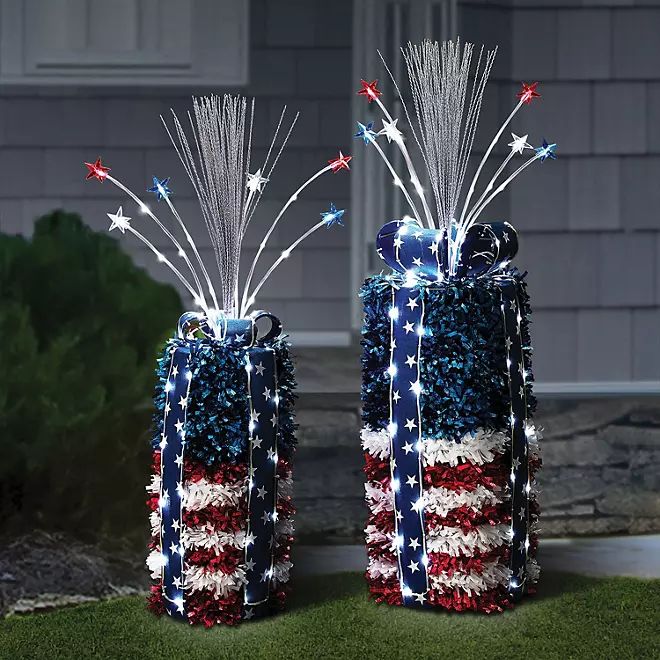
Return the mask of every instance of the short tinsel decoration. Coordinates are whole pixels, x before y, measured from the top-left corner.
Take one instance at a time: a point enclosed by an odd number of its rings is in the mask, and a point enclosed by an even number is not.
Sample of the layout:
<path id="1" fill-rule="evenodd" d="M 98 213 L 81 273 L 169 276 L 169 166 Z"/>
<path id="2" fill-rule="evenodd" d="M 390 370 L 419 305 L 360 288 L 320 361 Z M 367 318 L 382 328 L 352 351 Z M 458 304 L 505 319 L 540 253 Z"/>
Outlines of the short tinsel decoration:
<path id="1" fill-rule="evenodd" d="M 196 193 L 215 256 L 220 283 L 219 294 L 188 229 L 172 202 L 172 179 L 155 177 L 147 190 L 171 213 L 172 230 L 146 203 L 114 177 L 100 159 L 86 164 L 89 179 L 111 182 L 129 197 L 143 221 L 154 223 L 175 247 L 177 263 L 157 249 L 120 206 L 116 213 L 109 213 L 111 231 L 129 232 L 149 248 L 189 292 L 198 310 L 182 314 L 174 337 L 166 344 L 158 363 L 155 402 L 152 481 L 147 488 L 152 536 L 147 564 L 155 582 L 148 604 L 154 612 L 208 627 L 218 623 L 230 624 L 267 615 L 283 607 L 291 566 L 290 553 L 293 540 L 292 459 L 295 445 L 294 402 L 295 375 L 279 318 L 253 308 L 256 297 L 273 272 L 303 240 L 319 229 L 342 224 L 344 211 L 332 205 L 281 254 L 252 288 L 256 267 L 274 229 L 304 189 L 325 173 L 349 169 L 351 157 L 340 152 L 295 191 L 268 227 L 241 287 L 239 268 L 243 237 L 296 121 L 292 121 L 278 147 L 286 109 L 282 113 L 264 161 L 255 172 L 250 172 L 254 102 L 238 96 L 194 98 L 193 113 L 187 116 L 191 137 L 173 112 L 171 128 L 164 124 Z M 183 234 L 185 241 L 177 239 L 174 232 Z M 271 327 L 263 334 L 264 323 Z"/>
<path id="2" fill-rule="evenodd" d="M 384 116 L 382 131 L 359 122 L 356 136 L 377 150 L 409 206 L 411 215 L 384 225 L 376 240 L 378 254 L 393 270 L 367 279 L 361 291 L 365 315 L 362 336 L 363 447 L 366 461 L 366 498 L 370 512 L 365 533 L 369 560 L 366 576 L 372 596 L 379 602 L 422 608 L 435 607 L 461 611 L 498 612 L 535 590 L 540 571 L 536 562 L 538 509 L 534 476 L 540 465 L 538 442 L 540 435 L 531 420 L 536 405 L 532 390 L 529 303 L 523 275 L 509 265 L 518 248 L 516 231 L 506 222 L 477 223 L 478 218 L 491 201 L 533 162 L 554 159 L 556 145 L 545 141 L 534 150 L 524 137 L 512 134 L 511 149 L 474 204 L 470 204 L 482 171 L 500 137 L 519 110 L 539 96 L 536 83 L 522 85 L 517 104 L 488 147 L 465 194 L 462 189 L 487 82 L 496 51 L 482 52 L 473 60 L 473 44 L 425 42 L 403 48 L 415 111 L 409 112 L 395 79 L 391 78 L 426 169 L 432 197 L 428 199 L 397 123 L 381 100 L 377 82 L 364 80 L 358 94 L 377 104 Z M 382 135 L 400 151 L 412 187 L 410 191 L 377 141 Z M 531 148 L 535 154 L 508 175 L 509 161 Z"/>

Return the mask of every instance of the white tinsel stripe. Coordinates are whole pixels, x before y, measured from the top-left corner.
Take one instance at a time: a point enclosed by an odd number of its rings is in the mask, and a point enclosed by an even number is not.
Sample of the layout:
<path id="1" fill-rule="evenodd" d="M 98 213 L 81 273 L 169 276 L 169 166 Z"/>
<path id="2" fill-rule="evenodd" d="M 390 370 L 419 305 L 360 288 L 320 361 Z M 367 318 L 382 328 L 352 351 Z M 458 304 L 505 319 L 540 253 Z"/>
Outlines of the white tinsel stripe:
<path id="1" fill-rule="evenodd" d="M 510 569 L 504 564 L 497 561 L 485 563 L 481 572 L 473 571 L 466 572 L 456 571 L 450 575 L 444 572 L 438 575 L 430 575 L 429 578 L 431 587 L 441 591 L 460 589 L 464 591 L 469 595 L 477 595 L 501 585 L 508 584 L 511 574 Z"/>
<path id="2" fill-rule="evenodd" d="M 423 493 L 424 510 L 434 513 L 444 517 L 452 510 L 464 506 L 466 506 L 474 510 L 479 510 L 487 505 L 494 505 L 502 501 L 496 493 L 482 485 L 477 485 L 473 491 L 463 490 L 452 490 L 441 487 L 434 488 L 430 488 Z"/>
<path id="3" fill-rule="evenodd" d="M 476 527 L 465 533 L 459 528 L 440 526 L 430 530 L 427 535 L 426 548 L 428 553 L 441 553 L 456 556 L 463 554 L 471 555 L 477 551 L 486 552 L 510 541 L 510 525 L 502 524 L 493 526 L 485 524 Z"/>
<path id="4" fill-rule="evenodd" d="M 447 464 L 451 466 L 456 466 L 464 462 L 470 462 L 476 465 L 480 465 L 491 462 L 504 452 L 506 444 L 509 439 L 508 432 L 502 432 L 485 429 L 479 429 L 474 432 L 465 434 L 460 442 L 434 439 L 427 439 L 423 441 L 424 447 L 423 459 L 425 465 Z M 388 458 L 390 453 L 390 437 L 385 428 L 377 431 L 365 426 L 361 432 L 362 447 L 365 451 L 381 460 Z M 532 423 L 528 421 L 527 430 L 530 458 L 536 458 L 539 454 L 539 447 L 538 442 L 542 434 Z"/>
<path id="5" fill-rule="evenodd" d="M 372 513 L 376 514 L 382 511 L 394 511 L 394 498 L 391 488 L 383 488 L 379 482 L 367 482 L 365 485 L 366 498 L 370 509 Z"/>
<path id="6" fill-rule="evenodd" d="M 243 479 L 229 484 L 220 484 L 201 479 L 197 481 L 187 481 L 184 485 L 183 505 L 185 510 L 198 511 L 208 506 L 225 507 L 237 507 L 240 503 L 240 499 L 246 495 L 247 490 L 247 479 Z M 290 497 L 293 489 L 291 478 L 285 478 L 278 481 L 278 498 Z M 155 494 L 160 493 L 160 475 L 152 475 L 151 483 L 145 488 L 149 492 Z"/>
<path id="7" fill-rule="evenodd" d="M 368 525 L 365 530 L 365 536 L 368 544 L 384 544 L 385 542 L 389 542 L 392 551 L 396 550 L 393 533 L 385 533 L 380 530 L 374 525 Z"/>
<path id="8" fill-rule="evenodd" d="M 386 578 L 397 575 L 398 569 L 397 563 L 389 560 L 374 559 L 370 559 L 367 570 L 368 573 L 371 578 L 377 578 L 381 577 Z"/>
<path id="9" fill-rule="evenodd" d="M 241 530 L 236 532 L 226 532 L 218 530 L 214 530 L 212 526 L 208 524 L 207 525 L 196 527 L 183 527 L 180 538 L 186 550 L 194 548 L 213 549 L 218 553 L 223 551 L 225 547 L 243 548 L 245 541 L 245 531 Z"/>
<path id="10" fill-rule="evenodd" d="M 243 567 L 237 568 L 233 573 L 227 574 L 220 571 L 210 571 L 204 566 L 186 564 L 185 571 L 185 588 L 192 592 L 204 590 L 212 591 L 217 597 L 226 597 L 232 591 L 238 591 L 247 581 L 246 573 Z"/>

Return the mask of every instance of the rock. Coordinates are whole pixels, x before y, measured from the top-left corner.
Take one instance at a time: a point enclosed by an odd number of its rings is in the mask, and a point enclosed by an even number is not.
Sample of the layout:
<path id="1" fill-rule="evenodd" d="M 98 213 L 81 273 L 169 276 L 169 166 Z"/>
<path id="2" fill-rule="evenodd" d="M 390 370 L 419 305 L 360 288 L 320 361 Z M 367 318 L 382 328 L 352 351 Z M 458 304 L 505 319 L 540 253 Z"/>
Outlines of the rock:
<path id="1" fill-rule="evenodd" d="M 539 410 L 535 419 L 537 425 L 543 428 L 544 440 L 550 440 L 569 437 L 600 429 L 625 418 L 636 407 L 636 400 L 625 397 L 613 399 L 608 398 L 604 399 L 567 401 L 561 407 L 548 405 L 543 398 L 539 402 Z M 547 404 L 549 413 L 543 413 Z"/>
<path id="2" fill-rule="evenodd" d="M 631 524 L 631 519 L 623 517 L 602 517 L 598 518 L 586 517 L 577 519 L 575 518 L 551 518 L 542 516 L 540 523 L 540 534 L 541 538 L 546 538 L 562 536 L 583 536 L 629 532 Z"/>
<path id="3" fill-rule="evenodd" d="M 296 415 L 296 421 L 299 426 L 297 437 L 300 446 L 309 447 L 320 447 L 349 446 L 358 449 L 360 445 L 360 424 L 357 410 L 342 410 L 332 411 L 313 409 L 302 409 Z"/>
<path id="4" fill-rule="evenodd" d="M 660 532 L 660 517 L 652 517 L 650 518 L 635 518 L 630 523 L 629 532 L 632 534 L 641 534 L 656 533 Z"/>
<path id="5" fill-rule="evenodd" d="M 570 439 L 558 440 L 542 445 L 542 455 L 544 466 L 581 466 L 608 465 L 627 462 L 628 454 L 624 449 L 613 447 L 596 436 L 580 436 Z"/>
<path id="6" fill-rule="evenodd" d="M 136 562 L 108 555 L 97 548 L 83 544 L 63 535 L 53 535 L 42 533 L 34 533 L 14 540 L 0 550 L 0 609 L 0 616 L 15 611 L 22 611 L 51 606 L 55 603 L 81 602 L 85 599 L 99 599 L 115 595 L 117 591 L 113 585 L 122 584 L 136 592 L 148 589 L 148 577 L 142 563 L 142 557 Z"/>
<path id="7" fill-rule="evenodd" d="M 639 427 L 633 426 L 613 425 L 603 429 L 598 435 L 599 439 L 614 446 L 626 448 L 629 450 L 632 448 L 639 448 L 660 449 L 660 427 Z"/>
<path id="8" fill-rule="evenodd" d="M 603 493 L 606 487 L 599 470 L 586 468 L 582 469 L 576 468 L 561 469 L 559 477 L 549 479 L 541 472 L 538 476 L 540 488 L 539 500 L 542 508 L 556 508 L 587 500 L 591 500 Z"/>
<path id="9" fill-rule="evenodd" d="M 633 517 L 660 517 L 660 493 L 647 491 L 638 487 L 632 486 L 628 488 L 622 487 L 616 487 L 607 491 L 604 496 L 597 499 L 596 504 L 597 511 L 601 513 L 613 515 L 627 515 Z"/>
<path id="10" fill-rule="evenodd" d="M 542 519 L 543 521 L 547 515 L 548 518 L 590 516 L 594 514 L 595 510 L 594 504 L 576 504 L 571 506 L 562 508 L 554 508 L 542 511 Z"/>

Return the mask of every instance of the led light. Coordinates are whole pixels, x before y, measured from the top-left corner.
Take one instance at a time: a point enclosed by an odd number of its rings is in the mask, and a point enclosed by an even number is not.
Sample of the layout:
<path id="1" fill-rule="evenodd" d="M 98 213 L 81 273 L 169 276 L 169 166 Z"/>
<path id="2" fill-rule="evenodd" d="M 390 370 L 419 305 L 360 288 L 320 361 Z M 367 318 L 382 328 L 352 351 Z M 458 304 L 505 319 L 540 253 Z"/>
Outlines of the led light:
<path id="1" fill-rule="evenodd" d="M 387 427 L 387 430 L 389 434 L 393 437 L 396 433 L 397 429 L 397 427 L 396 423 L 392 422 L 390 422 Z"/>
<path id="2" fill-rule="evenodd" d="M 404 585 L 402 589 L 402 595 L 405 597 L 411 597 L 413 594 L 412 590 L 406 585 Z"/>
<path id="3" fill-rule="evenodd" d="M 290 250 L 284 250 L 281 255 L 283 259 L 287 259 L 290 255 Z"/>
<path id="4" fill-rule="evenodd" d="M 399 318 L 399 310 L 397 307 L 393 307 L 389 309 L 388 315 L 391 319 L 396 320 Z"/>
<path id="5" fill-rule="evenodd" d="M 410 389 L 418 396 L 423 392 L 422 387 L 418 380 L 412 384 Z"/>
<path id="6" fill-rule="evenodd" d="M 278 395 L 274 395 L 272 399 L 275 404 L 278 405 L 280 401 L 280 399 Z"/>
<path id="7" fill-rule="evenodd" d="M 508 357 L 506 361 L 507 367 L 507 369 L 510 369 L 511 365 L 511 361 Z"/>
<path id="8" fill-rule="evenodd" d="M 406 235 L 408 232 L 408 227 L 404 224 L 397 230 L 397 234 L 401 236 Z"/>
<path id="9" fill-rule="evenodd" d="M 515 474 L 513 469 L 512 468 L 510 475 L 510 479 L 513 484 L 515 481 Z"/>
<path id="10" fill-rule="evenodd" d="M 399 479 L 396 478 L 392 479 L 391 484 L 392 489 L 394 492 L 398 492 L 400 488 L 400 483 Z"/>
<path id="11" fill-rule="evenodd" d="M 429 559 L 427 554 L 425 553 L 422 557 L 422 562 L 425 567 L 427 567 L 429 562 Z"/>
<path id="12" fill-rule="evenodd" d="M 249 425 L 249 431 L 252 432 L 256 427 L 256 425 L 254 421 L 252 420 L 250 420 Z"/>
<path id="13" fill-rule="evenodd" d="M 404 539 L 403 535 L 398 535 L 396 538 L 396 544 L 398 548 L 402 548 L 404 544 Z"/>
<path id="14" fill-rule="evenodd" d="M 161 253 L 157 253 L 157 258 L 158 262 L 162 262 L 161 263 L 165 261 L 165 257 Z"/>
<path id="15" fill-rule="evenodd" d="M 424 445 L 422 441 L 420 440 L 419 439 L 415 445 L 415 449 L 420 453 L 423 451 L 424 447 Z"/>
<path id="16" fill-rule="evenodd" d="M 402 219 L 404 223 L 414 223 L 415 221 L 415 220 L 412 216 L 408 215 L 404 215 Z"/>
<path id="17" fill-rule="evenodd" d="M 515 579 L 511 579 L 509 584 L 511 588 L 516 588 L 519 586 L 517 581 Z"/>
<path id="18" fill-rule="evenodd" d="M 529 482 L 528 481 L 525 487 L 525 490 L 527 494 L 529 494 L 531 490 L 531 486 Z"/>
<path id="19" fill-rule="evenodd" d="M 167 555 L 161 552 L 157 556 L 157 560 L 159 567 L 163 567 L 167 565 L 169 560 Z"/>
<path id="20" fill-rule="evenodd" d="M 421 337 L 422 336 L 425 334 L 425 330 L 423 326 L 421 324 L 417 326 L 416 333 L 416 334 Z"/>
<path id="21" fill-rule="evenodd" d="M 174 386 L 172 382 L 168 380 L 165 386 L 165 391 L 168 392 L 173 391 L 171 390 L 175 387 Z"/>
<path id="22" fill-rule="evenodd" d="M 386 370 L 389 375 L 389 376 L 393 378 L 396 374 L 397 373 L 397 369 L 395 364 L 390 364 L 390 365 L 387 370 Z"/>
<path id="23" fill-rule="evenodd" d="M 140 213 L 144 214 L 148 214 L 149 212 L 149 208 L 146 204 L 142 203 L 141 202 L 139 209 Z"/>

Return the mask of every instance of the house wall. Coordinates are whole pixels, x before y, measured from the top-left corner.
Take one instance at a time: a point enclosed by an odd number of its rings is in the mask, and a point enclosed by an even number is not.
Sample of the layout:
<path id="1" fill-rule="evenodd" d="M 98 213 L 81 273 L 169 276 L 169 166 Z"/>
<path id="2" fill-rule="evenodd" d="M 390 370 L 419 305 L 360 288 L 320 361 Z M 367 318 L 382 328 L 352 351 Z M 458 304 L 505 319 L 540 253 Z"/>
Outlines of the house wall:
<path id="1" fill-rule="evenodd" d="M 0 92 L 0 231 L 30 234 L 35 217 L 57 208 L 78 212 L 91 227 L 103 231 L 110 227 L 106 214 L 123 204 L 125 213 L 161 248 L 167 248 L 161 237 L 117 189 L 107 183 L 85 182 L 84 162 L 100 157 L 129 188 L 142 195 L 153 175 L 172 177 L 173 200 L 212 267 L 214 259 L 194 194 L 158 117 L 173 108 L 185 113 L 192 94 L 231 91 L 226 89 L 86 87 L 80 88 L 58 86 L 2 88 Z M 268 225 L 290 194 L 340 150 L 350 153 L 351 25 L 353 4 L 348 0 L 287 0 L 252 0 L 250 15 L 250 83 L 239 91 L 256 99 L 254 158 L 263 157 L 283 105 L 287 104 L 291 115 L 300 110 L 301 116 L 246 238 L 245 260 L 251 259 Z M 339 228 L 318 233 L 284 263 L 264 289 L 258 305 L 279 315 L 291 331 L 332 331 L 348 329 L 348 232 Z M 264 271 L 284 248 L 316 221 L 332 200 L 350 219 L 348 173 L 326 174 L 303 194 L 273 235 L 262 266 Z M 131 236 L 113 232 L 135 259 L 157 278 L 177 284 L 176 278 Z M 151 207 L 170 222 L 166 208 L 150 202 Z"/>
<path id="2" fill-rule="evenodd" d="M 511 128 L 537 142 L 544 137 L 558 142 L 559 159 L 533 168 L 492 211 L 507 218 L 521 231 L 520 268 L 528 269 L 534 312 L 535 372 L 539 382 L 574 382 L 660 380 L 660 270 L 658 266 L 660 179 L 660 2 L 513 0 L 459 3 L 460 34 L 467 39 L 501 47 L 482 122 L 485 135 L 510 108 L 520 80 L 541 80 L 542 99 L 523 112 Z M 85 183 L 82 162 L 101 155 L 116 175 L 137 192 L 143 190 L 152 175 L 171 176 L 177 206 L 192 227 L 206 257 L 213 261 L 191 189 L 159 122 L 158 114 L 188 108 L 190 94 L 225 91 L 182 88 L 83 88 L 59 87 L 3 87 L 0 94 L 0 230 L 30 233 L 34 217 L 58 207 L 79 212 L 90 226 L 104 231 L 109 225 L 105 214 L 123 203 L 126 214 L 131 215 L 130 205 L 107 184 Z M 352 0 L 252 0 L 250 23 L 250 84 L 242 91 L 257 98 L 255 148 L 261 154 L 283 103 L 303 114 L 246 241 L 246 256 L 253 254 L 266 225 L 294 187 L 340 149 L 357 152 L 354 167 L 359 167 L 359 145 L 352 145 L 350 102 L 355 81 L 352 69 Z M 337 228 L 320 232 L 286 262 L 265 289 L 259 305 L 277 312 L 291 331 L 350 331 L 349 230 Z M 326 175 L 294 206 L 266 255 L 270 260 L 317 217 L 330 201 L 347 210 L 346 222 L 361 222 L 350 214 L 349 174 Z M 128 236 L 119 238 L 129 252 L 155 276 L 172 282 L 169 273 Z"/>
<path id="3" fill-rule="evenodd" d="M 522 233 L 518 265 L 527 270 L 534 312 L 535 373 L 539 381 L 603 381 L 660 380 L 660 339 L 656 329 L 660 320 L 660 271 L 658 261 L 660 234 L 660 131 L 657 126 L 660 115 L 660 2 L 601 0 L 514 0 L 505 3 L 477 2 L 462 4 L 462 33 L 466 38 L 501 44 L 500 57 L 509 69 L 497 71 L 501 117 L 512 105 L 513 94 L 520 81 L 540 80 L 542 98 L 520 114 L 511 128 L 538 143 L 545 137 L 558 144 L 559 159 L 530 169 L 512 188 L 507 201 L 510 221 Z"/>

